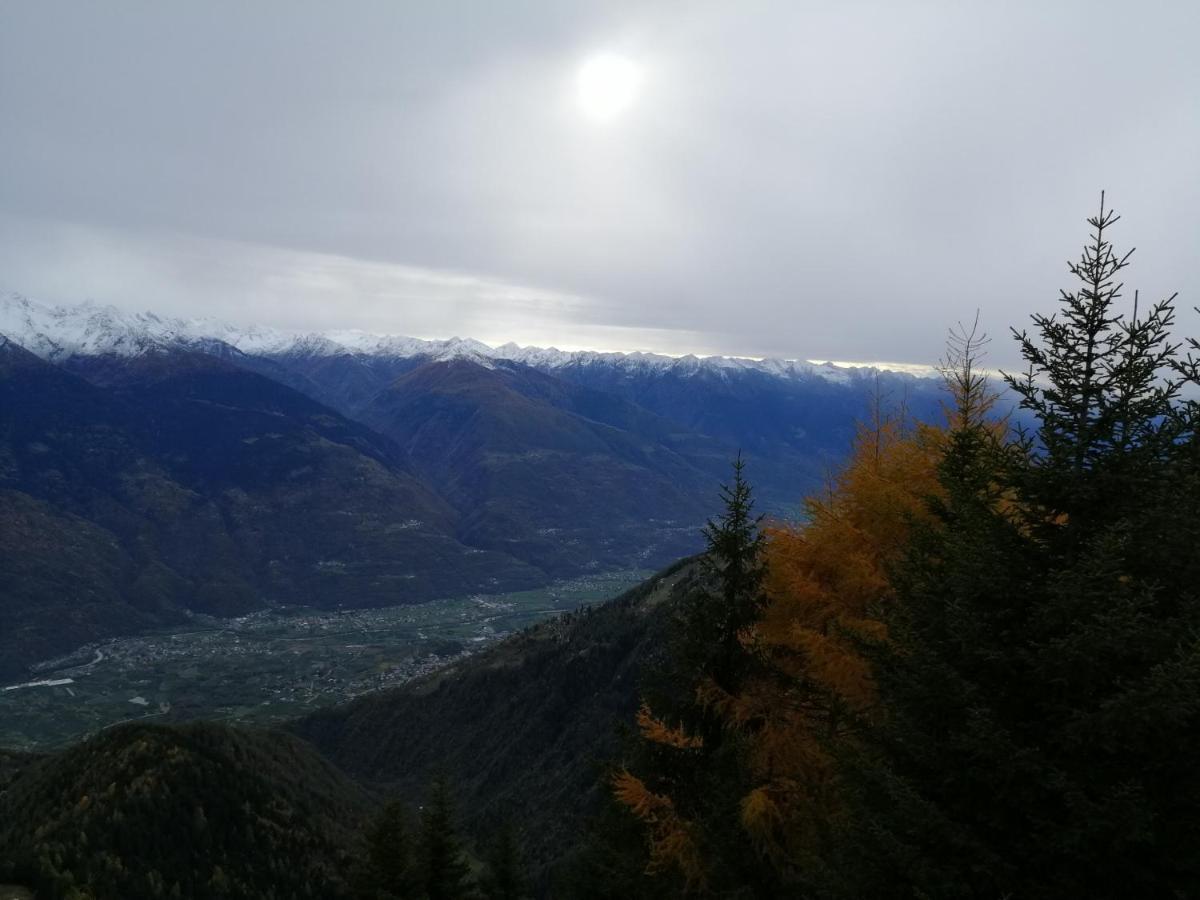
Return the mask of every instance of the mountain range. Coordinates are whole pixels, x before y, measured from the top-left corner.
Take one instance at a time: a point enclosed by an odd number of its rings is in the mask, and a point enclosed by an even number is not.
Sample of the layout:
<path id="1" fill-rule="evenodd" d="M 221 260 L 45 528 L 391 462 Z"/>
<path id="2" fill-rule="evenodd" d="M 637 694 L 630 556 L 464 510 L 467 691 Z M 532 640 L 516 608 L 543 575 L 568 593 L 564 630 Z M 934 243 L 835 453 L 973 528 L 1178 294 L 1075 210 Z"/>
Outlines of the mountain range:
<path id="1" fill-rule="evenodd" d="M 656 567 L 695 551 L 732 457 L 743 451 L 764 512 L 788 518 L 841 457 L 875 396 L 930 418 L 941 402 L 937 380 L 903 373 L 789 361 L 574 352 L 338 332 L 306 335 L 126 312 L 93 304 L 49 306 L 9 294 L 0 299 L 0 679 L 18 677 L 31 663 L 105 637 L 181 622 L 198 612 L 229 616 L 271 605 L 380 606 L 522 588 L 605 568 Z"/>

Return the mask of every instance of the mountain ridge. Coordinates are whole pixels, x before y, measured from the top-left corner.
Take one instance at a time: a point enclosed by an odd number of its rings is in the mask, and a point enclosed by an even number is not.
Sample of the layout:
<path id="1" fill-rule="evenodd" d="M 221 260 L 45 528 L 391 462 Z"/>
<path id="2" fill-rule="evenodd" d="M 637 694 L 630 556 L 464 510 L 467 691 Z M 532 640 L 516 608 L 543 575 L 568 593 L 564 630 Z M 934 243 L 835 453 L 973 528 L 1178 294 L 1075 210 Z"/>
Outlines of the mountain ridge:
<path id="1" fill-rule="evenodd" d="M 507 360 L 543 370 L 599 364 L 636 370 L 657 369 L 679 373 L 756 371 L 784 379 L 820 378 L 840 383 L 867 377 L 880 370 L 916 379 L 937 374 L 931 366 L 919 376 L 911 367 L 855 366 L 795 359 L 684 355 L 678 356 L 642 351 L 559 350 L 553 347 L 521 346 L 512 342 L 493 346 L 471 338 L 426 339 L 353 330 L 318 332 L 289 331 L 263 326 L 238 327 L 215 319 L 165 317 L 152 312 L 133 313 L 91 301 L 73 305 L 45 305 L 12 291 L 0 297 L 0 334 L 5 334 L 43 358 L 56 360 L 75 355 L 134 355 L 154 346 L 203 348 L 215 341 L 249 356 L 332 356 L 347 354 L 371 357 L 446 359 L 470 358 L 484 365 L 493 360 Z"/>

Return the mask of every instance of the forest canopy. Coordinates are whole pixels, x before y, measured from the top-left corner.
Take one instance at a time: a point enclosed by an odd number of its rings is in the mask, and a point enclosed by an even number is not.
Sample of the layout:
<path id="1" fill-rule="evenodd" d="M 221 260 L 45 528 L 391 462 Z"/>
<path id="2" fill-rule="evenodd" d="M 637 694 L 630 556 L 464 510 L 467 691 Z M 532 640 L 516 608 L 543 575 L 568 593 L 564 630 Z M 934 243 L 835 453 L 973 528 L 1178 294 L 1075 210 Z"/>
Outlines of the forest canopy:
<path id="1" fill-rule="evenodd" d="M 677 893 L 718 896 L 1104 897 L 1189 896 L 1200 893 L 1200 777 L 1193 762 L 1200 737 L 1200 463 L 1197 433 L 1197 342 L 1174 338 L 1175 297 L 1147 305 L 1121 283 L 1131 255 L 1110 243 L 1117 217 L 1103 200 L 1056 311 L 1012 332 L 1027 370 L 989 380 L 978 325 L 953 331 L 942 370 L 948 395 L 943 423 L 914 422 L 878 403 L 857 436 L 851 458 L 822 494 L 809 498 L 803 524 L 774 526 L 754 518 L 747 473 L 739 459 L 718 528 L 709 527 L 710 584 L 723 603 L 700 597 L 680 619 L 676 662 L 643 706 L 624 762 L 612 775 L 613 795 L 640 844 L 614 824 L 592 841 L 623 846 L 639 860 L 623 870 L 631 896 Z M 721 678 L 715 661 L 690 659 L 688 640 L 707 625 L 710 646 L 736 647 L 736 679 Z M 1015 400 L 1017 426 L 998 414 L 1001 387 Z M 732 604 L 755 613 L 746 624 L 728 614 Z"/>

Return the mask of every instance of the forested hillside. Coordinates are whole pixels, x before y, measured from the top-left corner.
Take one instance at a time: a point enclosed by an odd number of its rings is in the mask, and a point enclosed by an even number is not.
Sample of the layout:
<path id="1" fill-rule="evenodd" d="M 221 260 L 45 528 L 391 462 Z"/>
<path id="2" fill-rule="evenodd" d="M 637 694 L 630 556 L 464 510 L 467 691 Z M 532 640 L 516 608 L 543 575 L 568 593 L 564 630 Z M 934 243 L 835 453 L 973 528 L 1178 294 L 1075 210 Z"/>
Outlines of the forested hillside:
<path id="1" fill-rule="evenodd" d="M 1114 249 L 1109 235 L 1117 217 L 1102 206 L 1055 315 L 1034 315 L 1032 330 L 1014 332 L 1029 372 L 1006 380 L 1034 421 L 1033 431 L 1014 430 L 995 414 L 995 395 L 980 361 L 986 338 L 972 327 L 953 333 L 944 369 L 951 402 L 947 424 L 937 428 L 887 416 L 862 427 L 851 463 L 829 490 L 810 499 L 808 524 L 761 535 L 746 512 L 747 486 L 736 482 L 708 557 L 716 560 L 724 603 L 692 607 L 682 652 L 674 655 L 687 690 L 650 700 L 635 717 L 640 735 L 610 784 L 621 815 L 591 837 L 584 870 L 602 874 L 611 895 L 1011 897 L 1183 897 L 1200 892 L 1200 779 L 1193 761 L 1200 739 L 1200 580 L 1194 548 L 1200 536 L 1199 404 L 1188 395 L 1200 380 L 1200 343 L 1173 339 L 1174 298 L 1147 305 L 1119 303 L 1129 256 Z M 629 842 L 631 820 L 642 838 Z"/>
<path id="2" fill-rule="evenodd" d="M 0 878 L 28 884 L 46 898 L 157 898 L 161 897 L 320 898 L 343 896 L 356 835 L 374 808 L 367 794 L 303 743 L 290 735 L 201 724 L 177 727 L 131 725 L 114 728 L 58 755 L 34 761 L 0 795 Z"/>
<path id="3" fill-rule="evenodd" d="M 362 866 L 362 831 L 384 796 L 414 810 L 426 801 L 436 780 L 445 779 L 457 803 L 453 814 L 478 859 L 485 859 L 498 831 L 510 829 L 527 881 L 545 891 L 584 832 L 588 821 L 606 802 L 602 775 L 620 749 L 619 731 L 635 710 L 647 676 L 661 664 L 671 624 L 698 583 L 697 563 L 693 559 L 675 565 L 616 600 L 534 627 L 477 656 L 421 681 L 298 721 L 291 735 L 203 724 L 173 727 L 121 725 L 59 755 L 0 755 L 0 857 L 10 860 L 0 877 L 37 886 L 51 897 L 282 897 L 341 896 Z"/>
<path id="4" fill-rule="evenodd" d="M 464 825 L 481 840 L 504 824 L 511 826 L 538 880 L 571 849 L 589 815 L 597 810 L 605 790 L 599 778 L 619 749 L 618 731 L 634 712 L 647 675 L 663 660 L 666 636 L 686 597 L 697 588 L 698 573 L 694 560 L 671 567 L 618 599 L 532 628 L 471 659 L 425 680 L 299 720 L 293 728 L 347 773 L 416 805 L 436 775 L 445 774 L 456 788 Z"/>

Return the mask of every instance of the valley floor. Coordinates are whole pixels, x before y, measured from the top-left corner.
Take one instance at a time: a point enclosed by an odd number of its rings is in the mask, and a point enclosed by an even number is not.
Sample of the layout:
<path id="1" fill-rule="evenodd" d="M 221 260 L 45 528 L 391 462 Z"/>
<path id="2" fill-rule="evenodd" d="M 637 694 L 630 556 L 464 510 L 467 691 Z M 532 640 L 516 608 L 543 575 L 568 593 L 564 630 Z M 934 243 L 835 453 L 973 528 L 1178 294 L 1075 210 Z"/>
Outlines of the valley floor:
<path id="1" fill-rule="evenodd" d="M 326 611 L 297 608 L 277 609 L 235 619 L 197 618 L 185 628 L 147 633 L 83 647 L 72 654 L 38 664 L 28 680 L 0 688 L 0 747 L 38 751 L 63 746 L 118 723 L 138 719 L 171 722 L 206 719 L 270 724 L 421 676 L 472 653 L 510 633 L 556 615 L 617 596 L 649 575 L 641 570 L 587 575 L 534 590 L 496 595 L 478 595 L 396 607 Z"/>

